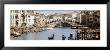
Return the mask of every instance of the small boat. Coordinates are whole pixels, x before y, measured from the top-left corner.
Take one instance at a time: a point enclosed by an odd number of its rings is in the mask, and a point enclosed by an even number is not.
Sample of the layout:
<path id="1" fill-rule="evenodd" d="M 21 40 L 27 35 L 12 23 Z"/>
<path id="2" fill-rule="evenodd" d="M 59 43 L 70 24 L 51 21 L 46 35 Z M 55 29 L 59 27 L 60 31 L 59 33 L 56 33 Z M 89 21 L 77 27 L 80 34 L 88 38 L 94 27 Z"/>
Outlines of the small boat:
<path id="1" fill-rule="evenodd" d="M 13 35 L 15 37 L 17 37 L 21 35 L 21 34 L 17 32 L 14 32 L 10 34 Z"/>
<path id="2" fill-rule="evenodd" d="M 81 27 L 84 28 L 89 28 L 87 27 Z"/>
<path id="3" fill-rule="evenodd" d="M 14 33 L 19 36 L 20 35 L 22 35 L 20 33 L 16 32 Z"/>
<path id="4" fill-rule="evenodd" d="M 54 29 L 52 28 L 46 28 L 49 30 Z"/>
<path id="5" fill-rule="evenodd" d="M 78 29 L 78 27 L 71 27 L 71 29 Z"/>

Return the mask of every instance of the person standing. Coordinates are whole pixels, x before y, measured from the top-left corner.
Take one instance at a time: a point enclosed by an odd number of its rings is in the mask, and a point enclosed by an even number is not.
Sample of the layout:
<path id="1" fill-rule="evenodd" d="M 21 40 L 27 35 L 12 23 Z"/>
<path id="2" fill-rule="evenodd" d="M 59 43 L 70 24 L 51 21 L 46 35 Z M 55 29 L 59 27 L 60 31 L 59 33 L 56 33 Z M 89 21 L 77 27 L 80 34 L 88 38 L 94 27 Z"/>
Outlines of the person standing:
<path id="1" fill-rule="evenodd" d="M 70 40 L 73 40 L 73 34 L 71 32 L 70 36 Z"/>
<path id="2" fill-rule="evenodd" d="M 62 36 L 62 40 L 65 40 L 66 38 L 63 34 Z"/>

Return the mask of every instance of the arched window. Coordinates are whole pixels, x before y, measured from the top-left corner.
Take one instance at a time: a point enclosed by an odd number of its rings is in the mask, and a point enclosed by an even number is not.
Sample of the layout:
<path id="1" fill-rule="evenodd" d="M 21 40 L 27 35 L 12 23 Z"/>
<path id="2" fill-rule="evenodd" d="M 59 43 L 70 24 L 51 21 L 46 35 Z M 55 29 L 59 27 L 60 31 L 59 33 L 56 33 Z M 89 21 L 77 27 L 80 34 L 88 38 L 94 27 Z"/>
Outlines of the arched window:
<path id="1" fill-rule="evenodd" d="M 29 18 L 31 17 L 29 16 L 28 16 Z"/>
<path id="2" fill-rule="evenodd" d="M 18 21 L 17 19 L 16 24 L 18 27 Z"/>
<path id="3" fill-rule="evenodd" d="M 15 18 L 18 19 L 18 15 L 16 13 Z"/>
<path id="4" fill-rule="evenodd" d="M 25 15 L 23 14 L 21 14 L 21 16 L 23 19 L 24 20 L 25 19 Z"/>

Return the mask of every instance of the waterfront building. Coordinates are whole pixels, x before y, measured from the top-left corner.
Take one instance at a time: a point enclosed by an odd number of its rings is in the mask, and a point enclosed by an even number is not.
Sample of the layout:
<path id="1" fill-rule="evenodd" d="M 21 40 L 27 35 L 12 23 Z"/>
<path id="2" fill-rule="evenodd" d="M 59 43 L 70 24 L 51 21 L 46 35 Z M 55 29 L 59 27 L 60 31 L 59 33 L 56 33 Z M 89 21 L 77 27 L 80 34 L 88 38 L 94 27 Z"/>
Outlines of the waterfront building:
<path id="1" fill-rule="evenodd" d="M 18 20 L 18 16 L 21 15 L 19 13 L 12 10 L 11 9 L 10 20 L 10 26 L 16 27 L 14 26 L 18 25 L 18 21 L 17 23 Z M 16 15 L 16 19 L 15 17 Z"/>
<path id="2" fill-rule="evenodd" d="M 86 15 L 87 11 L 81 11 L 80 18 L 81 18 L 80 21 L 81 25 L 87 25 L 88 21 L 87 21 L 89 16 L 88 15 L 87 13 Z"/>
<path id="3" fill-rule="evenodd" d="M 34 21 L 35 16 L 34 11 L 30 10 L 28 10 L 25 12 L 26 14 L 25 13 L 26 17 L 26 26 L 29 27 L 33 27 Z"/>
<path id="4" fill-rule="evenodd" d="M 23 23 L 26 23 L 27 28 L 28 27 L 33 25 L 34 23 L 34 11 L 30 10 L 11 10 L 11 19 L 10 17 L 11 22 L 11 26 L 16 27 L 14 26 L 21 27 Z"/>
<path id="5" fill-rule="evenodd" d="M 38 14 L 40 13 L 36 14 L 35 19 L 35 25 L 38 27 L 45 27 L 46 25 L 47 20 L 46 19 L 45 17 L 47 17 L 43 14 Z"/>
<path id="6" fill-rule="evenodd" d="M 82 25 L 93 26 L 96 24 L 100 25 L 100 11 L 81 11 L 80 18 L 80 22 Z"/>

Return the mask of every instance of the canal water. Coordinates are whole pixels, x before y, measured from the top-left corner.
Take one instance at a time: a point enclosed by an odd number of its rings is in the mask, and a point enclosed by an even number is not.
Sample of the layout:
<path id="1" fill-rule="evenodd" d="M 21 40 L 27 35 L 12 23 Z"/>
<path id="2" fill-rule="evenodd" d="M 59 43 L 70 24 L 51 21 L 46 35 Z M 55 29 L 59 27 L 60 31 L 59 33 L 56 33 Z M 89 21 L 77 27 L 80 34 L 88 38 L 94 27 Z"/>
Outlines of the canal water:
<path id="1" fill-rule="evenodd" d="M 70 34 L 73 34 L 73 39 L 75 39 L 77 32 L 76 34 L 76 30 L 80 31 L 80 29 L 72 29 L 68 27 L 64 27 L 62 28 L 55 28 L 48 30 L 40 32 L 29 33 L 25 33 L 18 37 L 13 38 L 12 36 L 11 39 L 12 40 L 48 40 L 48 36 L 49 37 L 53 36 L 51 35 L 54 34 L 54 40 L 62 40 L 62 35 L 66 36 L 66 39 L 64 40 L 68 40 L 68 36 L 69 38 Z"/>

